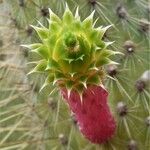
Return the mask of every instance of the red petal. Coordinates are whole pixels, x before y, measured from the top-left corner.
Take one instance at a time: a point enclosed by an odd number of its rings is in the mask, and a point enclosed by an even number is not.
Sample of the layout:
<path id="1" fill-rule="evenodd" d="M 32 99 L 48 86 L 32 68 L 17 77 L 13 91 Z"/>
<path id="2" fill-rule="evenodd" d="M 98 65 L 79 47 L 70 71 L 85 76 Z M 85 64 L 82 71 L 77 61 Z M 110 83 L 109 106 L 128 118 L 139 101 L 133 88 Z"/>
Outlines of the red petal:
<path id="1" fill-rule="evenodd" d="M 81 103 L 79 94 L 75 91 L 71 91 L 70 96 L 69 98 L 68 98 L 66 89 L 61 89 L 62 94 L 68 103 L 71 109 L 75 114 L 76 119 L 78 123 L 80 129 L 84 136 L 94 143 L 101 143 L 105 142 L 111 138 L 114 134 L 116 128 L 116 124 L 114 119 L 110 111 L 109 107 L 107 103 L 108 92 L 103 88 L 100 86 L 89 86 L 88 88 L 84 90 L 83 95 L 83 100 L 81 105 Z"/>

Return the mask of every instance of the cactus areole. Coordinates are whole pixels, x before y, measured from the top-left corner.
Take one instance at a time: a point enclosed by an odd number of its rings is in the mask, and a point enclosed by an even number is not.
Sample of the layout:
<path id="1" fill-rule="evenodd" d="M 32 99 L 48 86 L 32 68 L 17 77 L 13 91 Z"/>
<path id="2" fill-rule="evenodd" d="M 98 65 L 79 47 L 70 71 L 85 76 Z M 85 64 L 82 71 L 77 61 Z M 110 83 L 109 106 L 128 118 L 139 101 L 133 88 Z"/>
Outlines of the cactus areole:
<path id="1" fill-rule="evenodd" d="M 107 103 L 107 99 L 108 93 L 105 89 L 102 83 L 105 74 L 104 71 L 104 65 L 109 64 L 116 63 L 109 59 L 110 56 L 119 53 L 108 49 L 108 46 L 113 42 L 106 42 L 102 40 L 103 35 L 110 26 L 104 27 L 95 27 L 96 21 L 93 21 L 94 12 L 84 20 L 80 22 L 80 17 L 78 13 L 78 7 L 74 16 L 67 6 L 62 19 L 61 19 L 49 9 L 50 14 L 49 25 L 48 29 L 41 24 L 39 23 L 40 27 L 32 26 L 36 31 L 38 35 L 41 40 L 41 43 L 36 43 L 29 45 L 24 45 L 41 56 L 41 60 L 37 62 L 37 66 L 29 73 L 40 72 L 47 72 L 48 75 L 42 88 L 50 84 L 55 84 L 60 90 L 62 95 L 66 100 L 75 116 L 79 126 L 80 130 L 87 139 L 94 143 L 103 143 L 109 140 L 114 134 L 116 126 L 114 119 L 111 113 Z"/>

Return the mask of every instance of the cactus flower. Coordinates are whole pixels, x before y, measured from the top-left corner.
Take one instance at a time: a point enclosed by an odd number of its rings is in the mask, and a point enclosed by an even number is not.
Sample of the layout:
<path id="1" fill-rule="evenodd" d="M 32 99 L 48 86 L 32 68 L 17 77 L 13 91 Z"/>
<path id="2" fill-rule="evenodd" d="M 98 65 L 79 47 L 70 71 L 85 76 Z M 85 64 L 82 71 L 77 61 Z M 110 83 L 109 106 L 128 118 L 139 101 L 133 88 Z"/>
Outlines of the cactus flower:
<path id="1" fill-rule="evenodd" d="M 55 85 L 60 89 L 61 93 L 66 100 L 70 107 L 73 112 L 74 112 L 81 131 L 86 138 L 95 143 L 102 143 L 107 141 L 114 134 L 115 130 L 115 122 L 113 117 L 108 106 L 107 101 L 108 92 L 104 88 L 102 81 L 105 75 L 104 65 L 109 64 L 116 63 L 109 59 L 110 56 L 119 53 L 108 49 L 108 46 L 113 42 L 106 42 L 102 40 L 103 35 L 110 26 L 104 27 L 95 27 L 96 22 L 93 18 L 94 14 L 94 10 L 85 20 L 81 21 L 78 12 L 78 7 L 74 16 L 67 6 L 62 19 L 60 18 L 50 10 L 50 19 L 48 19 L 49 24 L 48 28 L 39 23 L 40 27 L 38 26 L 32 26 L 36 31 L 42 42 L 24 46 L 30 48 L 34 52 L 41 56 L 41 60 L 37 62 L 37 66 L 29 73 L 40 72 L 46 72 L 48 76 L 42 88 L 46 86 L 51 84 Z"/>

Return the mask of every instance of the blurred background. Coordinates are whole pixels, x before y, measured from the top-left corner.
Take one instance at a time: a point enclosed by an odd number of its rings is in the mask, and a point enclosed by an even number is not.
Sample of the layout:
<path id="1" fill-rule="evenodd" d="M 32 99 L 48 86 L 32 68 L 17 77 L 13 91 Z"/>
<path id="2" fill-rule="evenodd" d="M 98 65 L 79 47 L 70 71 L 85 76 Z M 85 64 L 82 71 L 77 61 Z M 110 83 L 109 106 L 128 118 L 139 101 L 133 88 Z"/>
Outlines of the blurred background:
<path id="1" fill-rule="evenodd" d="M 88 150 L 150 150 L 150 95 L 149 91 L 150 75 L 150 52 L 150 3 L 146 0 L 59 0 L 0 0 L 0 150 Z M 49 8 L 60 17 L 62 17 L 67 2 L 73 14 L 79 5 L 79 11 L 82 21 L 95 9 L 95 14 L 94 19 L 99 18 L 95 26 L 105 26 L 113 24 L 113 27 L 107 31 L 103 38 L 104 41 L 116 41 L 110 48 L 115 51 L 120 51 L 125 55 L 115 56 L 112 59 L 120 64 L 118 65 L 109 65 L 105 66 L 107 77 L 105 80 L 105 85 L 109 92 L 109 104 L 117 122 L 117 130 L 115 136 L 109 141 L 101 145 L 95 145 L 86 140 L 81 134 L 77 126 L 77 122 L 67 105 L 63 100 L 57 88 L 53 86 L 47 86 L 40 93 L 39 91 L 45 79 L 45 74 L 38 74 L 26 75 L 36 65 L 30 62 L 39 59 L 39 56 L 20 46 L 22 44 L 29 44 L 40 41 L 36 33 L 30 25 L 38 25 L 39 20 L 44 26 L 48 26 L 47 18 L 49 18 Z"/>

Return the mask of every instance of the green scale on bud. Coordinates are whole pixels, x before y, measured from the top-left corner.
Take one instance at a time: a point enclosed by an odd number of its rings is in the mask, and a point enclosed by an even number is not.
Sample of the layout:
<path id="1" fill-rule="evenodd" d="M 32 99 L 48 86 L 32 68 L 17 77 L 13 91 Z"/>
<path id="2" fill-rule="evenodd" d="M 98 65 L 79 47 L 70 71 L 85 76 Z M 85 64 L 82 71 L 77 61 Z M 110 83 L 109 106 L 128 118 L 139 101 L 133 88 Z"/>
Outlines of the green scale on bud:
<path id="1" fill-rule="evenodd" d="M 38 53 L 41 57 L 43 59 L 38 62 L 36 67 L 29 73 L 40 72 L 48 72 L 48 76 L 42 88 L 42 89 L 46 86 L 50 84 L 56 84 L 60 87 L 65 87 L 68 91 L 75 90 L 82 96 L 83 89 L 87 87 L 88 84 L 101 85 L 104 74 L 103 66 L 106 64 L 115 63 L 108 57 L 120 53 L 111 50 L 107 47 L 114 42 L 104 42 L 102 39 L 103 35 L 110 26 L 105 27 L 101 27 L 95 28 L 94 26 L 96 21 L 93 21 L 94 11 L 84 21 L 80 21 L 80 17 L 78 13 L 78 7 L 76 10 L 75 17 L 69 9 L 66 4 L 66 10 L 63 15 L 62 19 L 61 19 L 49 9 L 50 15 L 50 19 L 48 19 L 49 25 L 48 29 L 39 22 L 40 27 L 32 26 L 36 31 L 41 40 L 41 43 L 37 43 L 29 45 L 23 45 L 26 47 L 30 48 L 33 52 Z"/>

